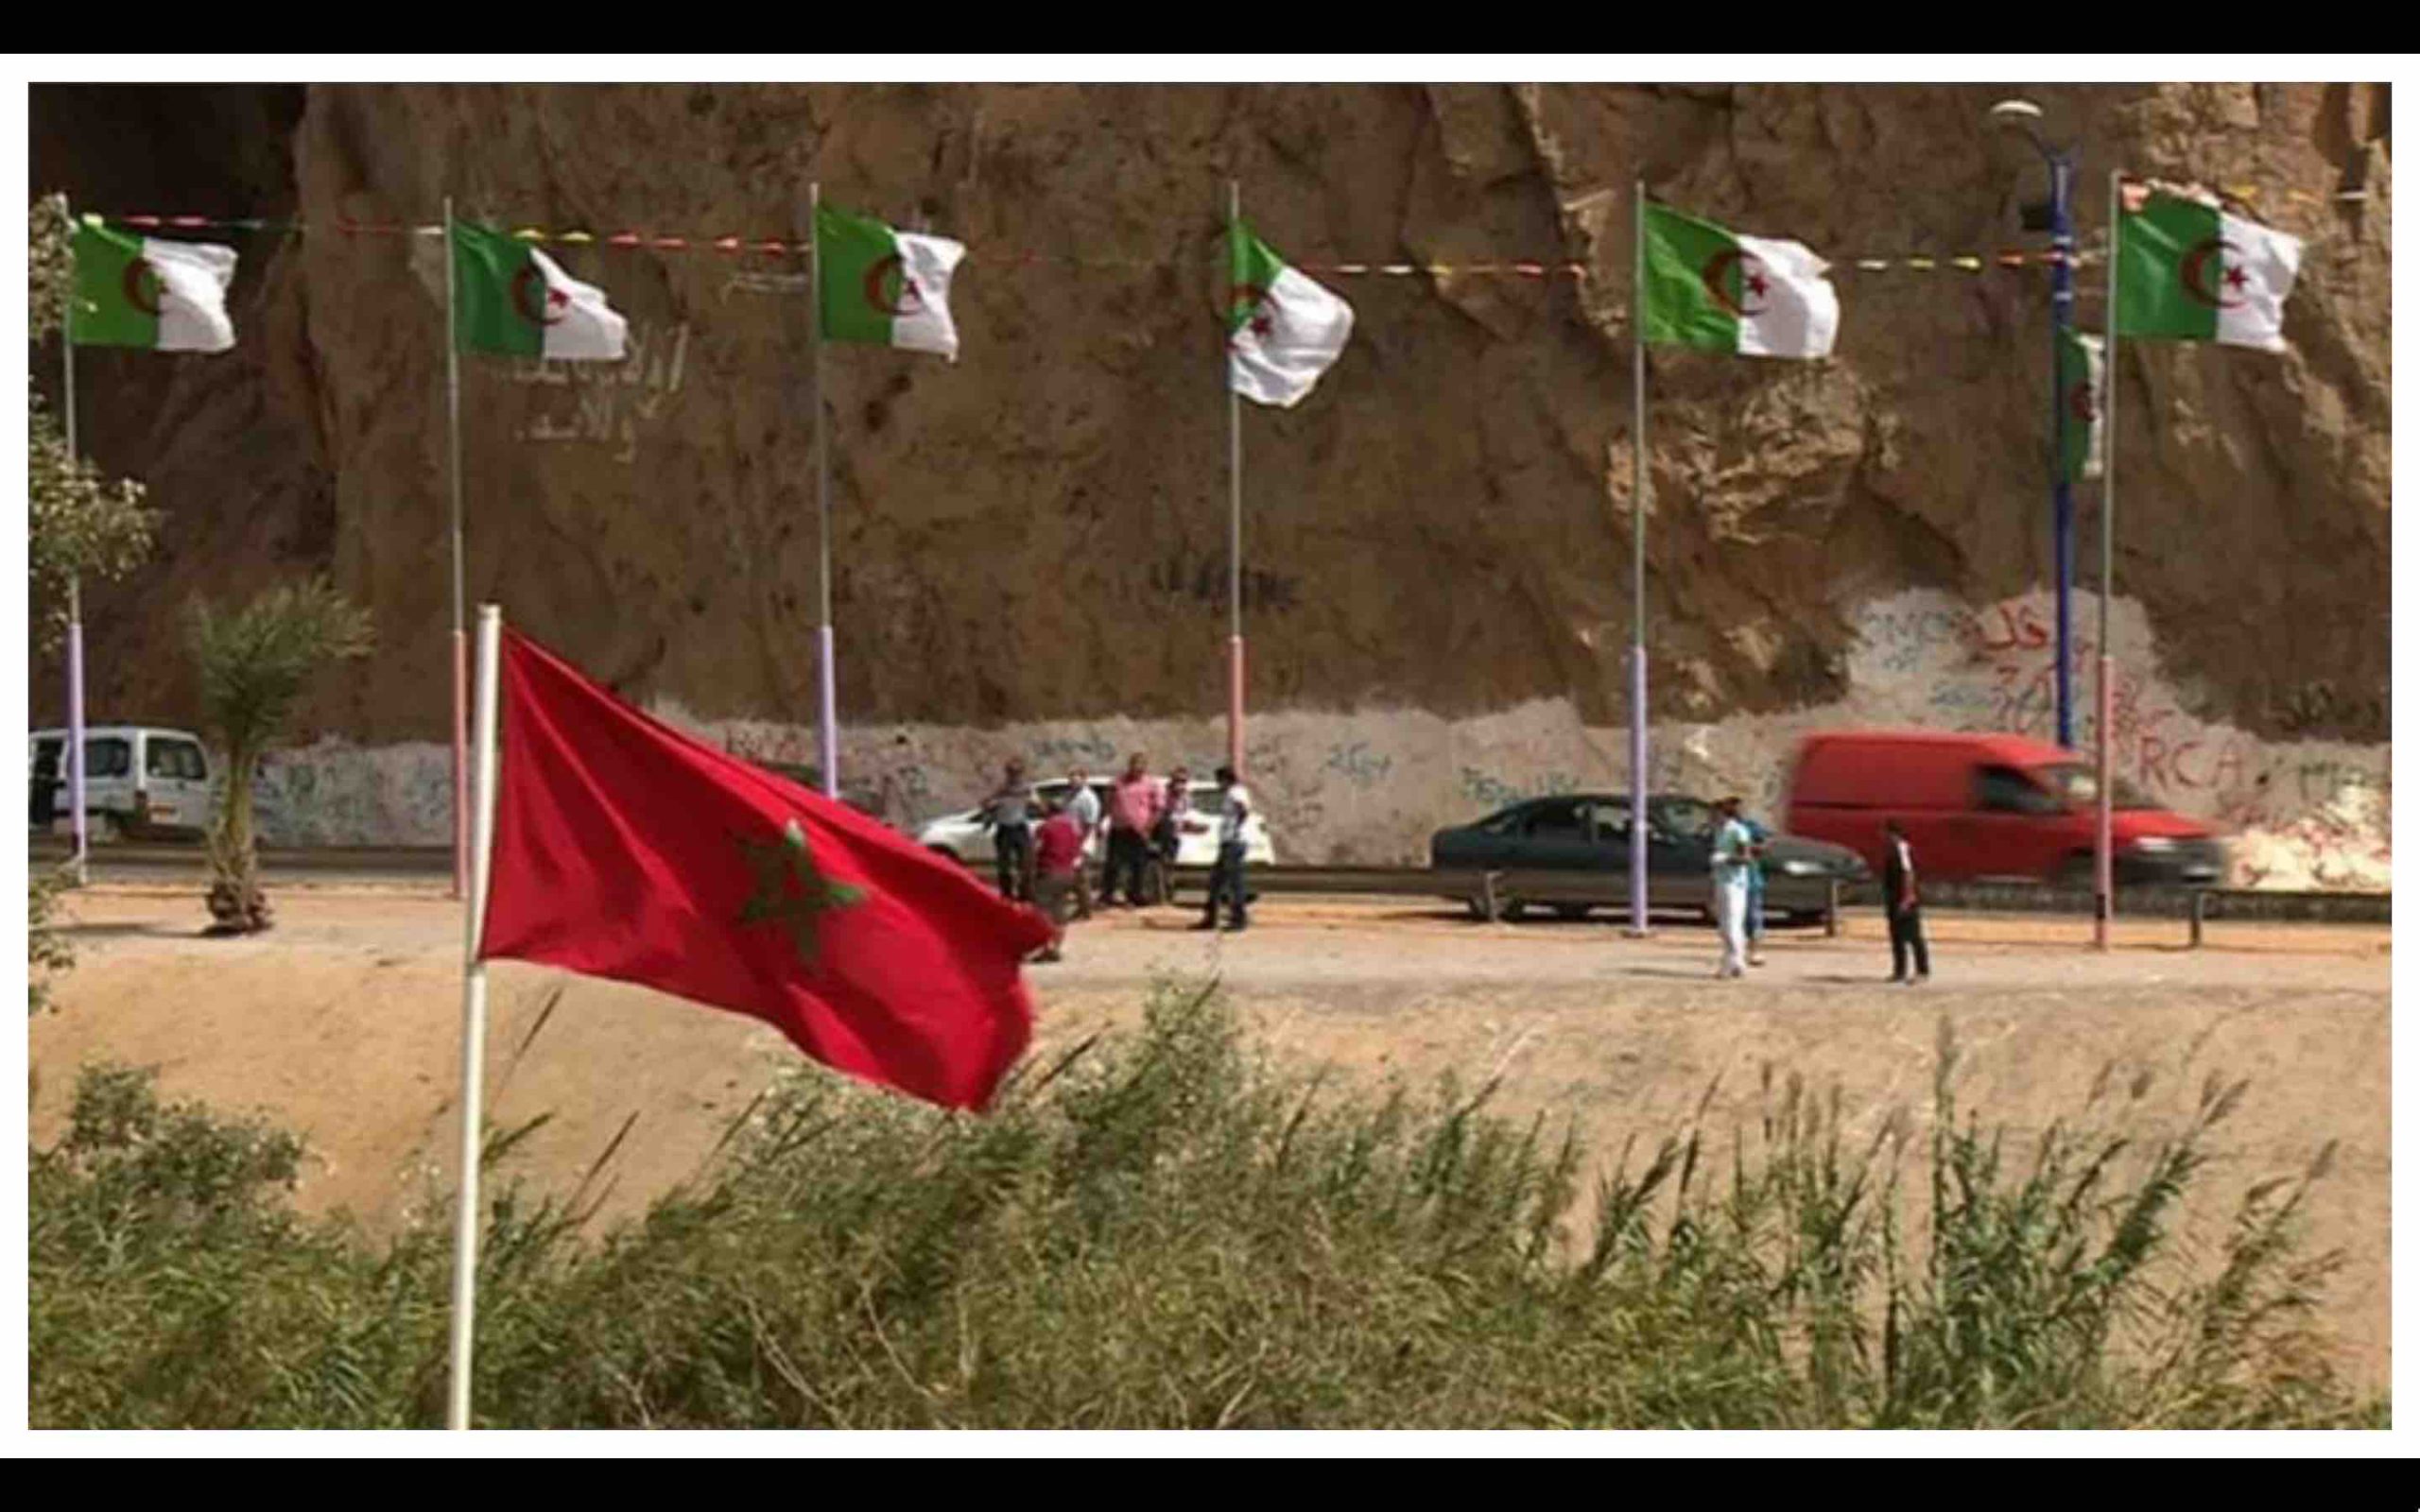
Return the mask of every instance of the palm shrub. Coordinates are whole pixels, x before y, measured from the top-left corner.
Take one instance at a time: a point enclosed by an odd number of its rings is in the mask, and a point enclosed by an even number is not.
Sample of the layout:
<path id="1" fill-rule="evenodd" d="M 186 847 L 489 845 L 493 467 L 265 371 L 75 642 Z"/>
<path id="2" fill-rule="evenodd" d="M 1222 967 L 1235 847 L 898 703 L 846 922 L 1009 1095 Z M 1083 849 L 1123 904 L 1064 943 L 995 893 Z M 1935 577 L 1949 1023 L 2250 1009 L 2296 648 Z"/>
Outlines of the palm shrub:
<path id="1" fill-rule="evenodd" d="M 226 755 L 225 784 L 208 835 L 210 878 L 207 902 L 216 933 L 247 933 L 268 927 L 269 912 L 259 880 L 253 810 L 258 764 L 268 747 L 284 733 L 313 678 L 333 662 L 367 656 L 374 644 L 369 612 L 347 600 L 323 577 L 268 589 L 232 613 L 197 599 L 189 611 L 188 641 L 199 674 L 203 719 Z"/>

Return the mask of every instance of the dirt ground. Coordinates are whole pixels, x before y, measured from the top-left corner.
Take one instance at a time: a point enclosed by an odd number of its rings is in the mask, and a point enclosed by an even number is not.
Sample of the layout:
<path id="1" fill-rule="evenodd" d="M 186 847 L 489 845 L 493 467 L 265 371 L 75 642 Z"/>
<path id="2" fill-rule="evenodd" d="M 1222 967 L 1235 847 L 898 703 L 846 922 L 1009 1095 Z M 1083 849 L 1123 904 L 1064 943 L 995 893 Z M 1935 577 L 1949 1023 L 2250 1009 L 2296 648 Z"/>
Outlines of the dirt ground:
<path id="1" fill-rule="evenodd" d="M 2389 1376 L 2390 958 L 2387 928 L 2213 922 L 2204 950 L 2187 951 L 2180 921 L 2124 922 L 2107 957 L 2084 948 L 2089 926 L 2069 919 L 1944 916 L 1932 921 L 1935 978 L 1924 988 L 1892 988 L 1879 917 L 1852 917 L 1842 938 L 1786 931 L 1745 982 L 1716 982 L 1711 932 L 1681 925 L 1632 941 L 1613 919 L 1486 925 L 1422 902 L 1268 898 L 1244 936 L 1191 933 L 1185 913 L 1115 914 L 1075 927 L 1064 963 L 1031 970 L 1045 1045 L 1136 1016 L 1143 989 L 1158 977 L 1219 977 L 1284 1055 L 1367 1074 L 1501 1075 L 1500 1109 L 1572 1116 L 1599 1152 L 1683 1127 L 1720 1076 L 1706 1117 L 1715 1130 L 1754 1125 L 1764 1067 L 1841 1093 L 1854 1135 L 1904 1108 L 1922 1121 L 1929 1107 L 1936 1034 L 1946 1017 L 1961 1042 L 1960 1103 L 2023 1136 L 2079 1111 L 2103 1066 L 2154 1076 L 2126 1125 L 2151 1133 L 2185 1119 L 2207 1074 L 2252 1078 L 2244 1103 L 2221 1127 L 2196 1227 L 2255 1180 L 2301 1171 L 2328 1140 L 2341 1144 L 2312 1213 L 2312 1245 L 2346 1252 L 2327 1313 L 2354 1377 L 2382 1389 Z M 314 1156 L 300 1201 L 381 1225 L 442 1191 L 451 1163 L 458 1064 L 461 912 L 436 888 L 350 885 L 281 889 L 277 930 L 254 940 L 203 940 L 192 888 L 95 887 L 70 902 L 78 964 L 60 984 L 60 1010 L 29 1024 L 35 1141 L 54 1138 L 80 1064 L 98 1058 L 158 1066 L 167 1093 L 263 1114 L 308 1138 Z M 609 1216 L 628 1213 L 690 1174 L 792 1052 L 772 1030 L 640 989 L 508 964 L 492 971 L 489 1116 L 504 1128 L 553 1115 L 513 1156 L 510 1169 L 558 1187 L 577 1181 L 636 1114 L 607 1171 Z"/>

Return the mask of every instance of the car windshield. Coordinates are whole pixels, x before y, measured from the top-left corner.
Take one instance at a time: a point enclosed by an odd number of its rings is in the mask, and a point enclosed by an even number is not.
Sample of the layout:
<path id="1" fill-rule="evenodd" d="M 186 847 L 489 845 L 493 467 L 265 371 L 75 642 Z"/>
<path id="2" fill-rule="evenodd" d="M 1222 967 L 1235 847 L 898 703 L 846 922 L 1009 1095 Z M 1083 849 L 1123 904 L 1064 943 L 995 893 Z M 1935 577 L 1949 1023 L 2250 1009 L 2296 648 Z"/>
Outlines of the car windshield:
<path id="1" fill-rule="evenodd" d="M 2089 807 L 2097 802 L 2099 790 L 2093 767 L 2081 763 L 2048 765 L 2033 769 L 2033 776 L 2048 789 L 2074 808 Z M 2157 806 L 2121 776 L 2115 779 L 2112 789 L 2112 807 L 2120 810 L 2148 810 Z"/>

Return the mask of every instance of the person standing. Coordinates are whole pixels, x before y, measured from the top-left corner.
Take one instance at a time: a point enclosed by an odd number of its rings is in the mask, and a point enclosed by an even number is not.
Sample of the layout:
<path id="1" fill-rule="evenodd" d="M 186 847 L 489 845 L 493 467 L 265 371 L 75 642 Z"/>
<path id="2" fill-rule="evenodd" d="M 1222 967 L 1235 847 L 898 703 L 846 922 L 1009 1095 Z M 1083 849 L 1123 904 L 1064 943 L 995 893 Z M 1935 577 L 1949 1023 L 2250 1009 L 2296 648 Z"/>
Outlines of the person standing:
<path id="1" fill-rule="evenodd" d="M 1886 853 L 1883 885 L 1893 961 L 1893 984 L 1920 985 L 1929 978 L 1928 951 L 1923 929 L 1912 850 L 1897 819 L 1885 821 Z M 1910 957 L 1915 970 L 1910 975 Z"/>
<path id="2" fill-rule="evenodd" d="M 1182 825 L 1192 814 L 1192 793 L 1188 768 L 1180 764 L 1172 768 L 1164 786 L 1161 810 L 1152 833 L 1152 846 L 1158 867 L 1151 896 L 1155 902 L 1173 902 L 1175 869 L 1181 848 Z"/>
<path id="3" fill-rule="evenodd" d="M 1217 928 L 1217 915 L 1222 895 L 1227 902 L 1228 915 L 1227 932 L 1242 932 L 1248 925 L 1246 907 L 1244 827 L 1251 815 L 1250 797 L 1231 766 L 1220 765 L 1214 775 L 1219 790 L 1219 849 L 1210 882 L 1203 919 L 1193 927 L 1199 931 Z"/>
<path id="4" fill-rule="evenodd" d="M 1085 851 L 1093 852 L 1100 828 L 1102 810 L 1099 796 L 1091 789 L 1088 772 L 1080 767 L 1069 772 L 1070 790 L 1064 801 L 1066 811 L 1081 833 Z M 1075 917 L 1080 919 L 1089 919 L 1093 912 L 1093 897 L 1088 866 L 1079 865 L 1075 882 Z"/>
<path id="5" fill-rule="evenodd" d="M 1759 967 L 1764 964 L 1761 950 L 1765 930 L 1765 904 L 1766 882 L 1764 858 L 1772 832 L 1757 820 L 1743 816 L 1741 821 L 1754 848 L 1749 870 L 1744 930 L 1749 966 Z"/>
<path id="6" fill-rule="evenodd" d="M 1145 753 L 1135 752 L 1111 792 L 1107 864 L 1100 894 L 1104 903 L 1115 902 L 1122 875 L 1125 882 L 1125 905 L 1131 908 L 1143 907 L 1147 858 L 1164 802 L 1159 782 L 1148 773 Z"/>
<path id="7" fill-rule="evenodd" d="M 1050 944 L 1035 957 L 1042 962 L 1061 961 L 1071 899 L 1081 872 L 1082 833 L 1065 802 L 1052 801 L 1046 804 L 1047 816 L 1035 836 L 1035 904 L 1052 923 L 1054 933 Z"/>
<path id="8" fill-rule="evenodd" d="M 1012 759 L 1005 764 L 1003 781 L 982 806 L 983 818 L 994 828 L 995 878 L 1001 897 L 1013 901 L 1032 901 L 1033 860 L 1031 852 L 1033 796 L 1023 762 Z"/>
<path id="9" fill-rule="evenodd" d="M 1754 864 L 1755 846 L 1738 815 L 1739 799 L 1728 796 L 1716 804 L 1719 819 L 1712 849 L 1711 867 L 1716 919 L 1723 952 L 1716 977 L 1722 980 L 1745 975 L 1745 923 L 1750 872 Z"/>

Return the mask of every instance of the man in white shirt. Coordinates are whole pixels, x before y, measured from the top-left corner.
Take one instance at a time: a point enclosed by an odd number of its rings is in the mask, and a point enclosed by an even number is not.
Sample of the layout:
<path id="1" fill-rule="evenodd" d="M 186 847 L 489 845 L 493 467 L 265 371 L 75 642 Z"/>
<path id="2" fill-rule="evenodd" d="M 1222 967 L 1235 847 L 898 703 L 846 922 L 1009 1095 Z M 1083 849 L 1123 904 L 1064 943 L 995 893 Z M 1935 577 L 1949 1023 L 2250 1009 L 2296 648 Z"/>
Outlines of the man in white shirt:
<path id="1" fill-rule="evenodd" d="M 1745 824 L 1739 818 L 1739 799 L 1729 796 L 1716 805 L 1720 818 L 1713 844 L 1711 865 L 1716 918 L 1722 946 L 1722 957 L 1716 975 L 1719 980 L 1744 976 L 1746 964 L 1746 919 L 1751 873 L 1757 849 Z"/>
<path id="2" fill-rule="evenodd" d="M 1075 895 L 1075 917 L 1080 919 L 1090 918 L 1093 912 L 1089 869 L 1100 826 L 1102 811 L 1100 799 L 1090 786 L 1088 772 L 1080 767 L 1069 772 L 1071 791 L 1066 802 L 1066 810 L 1084 837 L 1084 851 L 1076 873 Z"/>
<path id="3" fill-rule="evenodd" d="M 1222 765 L 1214 773 L 1219 791 L 1219 853 L 1212 872 L 1203 919 L 1193 927 L 1198 930 L 1216 929 L 1218 909 L 1222 894 L 1228 903 L 1227 932 L 1240 932 L 1247 928 L 1244 827 L 1251 815 L 1250 797 L 1231 767 Z"/>

